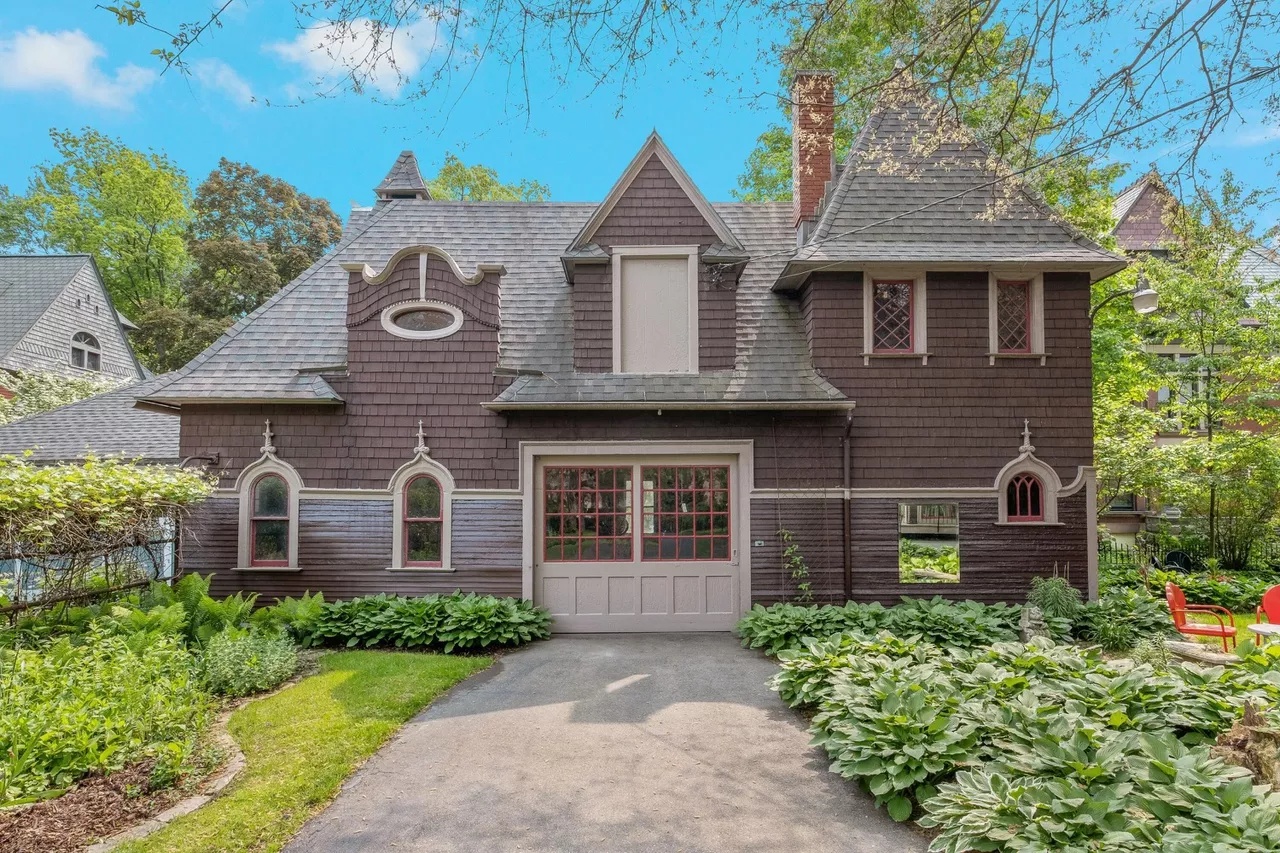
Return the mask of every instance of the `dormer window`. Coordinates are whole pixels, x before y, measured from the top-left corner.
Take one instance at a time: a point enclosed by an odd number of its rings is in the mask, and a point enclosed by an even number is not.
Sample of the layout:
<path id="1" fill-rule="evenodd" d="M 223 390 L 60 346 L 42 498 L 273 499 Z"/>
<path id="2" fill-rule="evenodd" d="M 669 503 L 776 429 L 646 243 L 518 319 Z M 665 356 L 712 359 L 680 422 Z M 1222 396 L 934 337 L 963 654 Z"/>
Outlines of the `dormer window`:
<path id="1" fill-rule="evenodd" d="M 615 247 L 612 254 L 613 350 L 613 369 L 615 373 L 646 374 L 698 373 L 698 247 Z"/>
<path id="2" fill-rule="evenodd" d="M 70 362 L 73 367 L 94 371 L 101 371 L 101 348 L 97 339 L 92 335 L 86 332 L 78 332 L 73 337 L 70 352 Z"/>

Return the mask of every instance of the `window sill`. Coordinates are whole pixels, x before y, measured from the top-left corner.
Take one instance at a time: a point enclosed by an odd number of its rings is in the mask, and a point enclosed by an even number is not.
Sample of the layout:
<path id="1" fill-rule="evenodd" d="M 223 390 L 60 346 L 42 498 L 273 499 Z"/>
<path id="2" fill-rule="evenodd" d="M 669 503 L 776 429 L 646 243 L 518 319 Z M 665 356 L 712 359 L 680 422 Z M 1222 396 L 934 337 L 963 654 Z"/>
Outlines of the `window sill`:
<path id="1" fill-rule="evenodd" d="M 396 573 L 454 573 L 456 569 L 443 567 L 418 567 L 410 566 L 408 567 L 386 567 L 384 571 Z"/>
<path id="2" fill-rule="evenodd" d="M 933 354 L 925 352 L 863 352 L 864 365 L 869 365 L 872 359 L 920 359 L 923 366 L 927 365 L 929 357 Z"/>
<path id="3" fill-rule="evenodd" d="M 303 570 L 299 567 L 279 566 L 249 566 L 247 567 L 236 567 L 231 569 L 231 571 L 244 572 L 272 572 L 281 573 L 300 572 Z"/>
<path id="4" fill-rule="evenodd" d="M 996 526 L 1015 527 L 1019 528 L 1024 527 L 1065 527 L 1067 523 L 1059 522 L 1035 521 L 1018 522 L 1004 521 L 998 521 L 993 523 Z"/>
<path id="5" fill-rule="evenodd" d="M 998 352 L 988 353 L 989 365 L 996 365 L 997 359 L 1026 360 L 1038 359 L 1041 365 L 1045 365 L 1049 354 L 1044 352 L 1034 353 L 1020 353 Z"/>

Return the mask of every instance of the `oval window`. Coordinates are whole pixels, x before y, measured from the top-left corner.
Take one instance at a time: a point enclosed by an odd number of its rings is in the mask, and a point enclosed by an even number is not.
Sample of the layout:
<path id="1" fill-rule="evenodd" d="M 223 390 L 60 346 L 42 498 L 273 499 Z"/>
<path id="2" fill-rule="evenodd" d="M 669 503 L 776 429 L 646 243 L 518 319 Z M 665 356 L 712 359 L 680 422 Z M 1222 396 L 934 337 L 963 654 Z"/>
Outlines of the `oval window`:
<path id="1" fill-rule="evenodd" d="M 397 327 L 411 331 L 436 331 L 448 328 L 454 321 L 454 317 L 449 313 L 440 309 L 422 308 L 406 310 L 395 315 L 393 321 Z"/>
<path id="2" fill-rule="evenodd" d="M 382 317 L 382 324 L 387 331 L 397 336 L 413 339 L 435 339 L 449 336 L 460 328 L 463 320 L 461 311 L 446 303 L 424 302 L 419 301 L 391 306 L 384 311 Z"/>

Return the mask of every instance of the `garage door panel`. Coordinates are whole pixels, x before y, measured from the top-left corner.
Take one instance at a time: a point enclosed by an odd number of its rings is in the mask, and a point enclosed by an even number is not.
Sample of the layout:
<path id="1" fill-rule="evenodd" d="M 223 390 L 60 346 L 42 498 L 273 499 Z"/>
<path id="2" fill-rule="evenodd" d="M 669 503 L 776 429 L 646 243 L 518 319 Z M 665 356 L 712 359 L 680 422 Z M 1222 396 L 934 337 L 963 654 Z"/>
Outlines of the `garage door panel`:
<path id="1" fill-rule="evenodd" d="M 664 576 L 641 576 L 642 602 L 642 612 L 646 614 L 665 614 L 669 611 L 668 578 Z"/>
<path id="2" fill-rule="evenodd" d="M 547 608 L 553 616 L 573 615 L 572 588 L 572 579 L 564 576 L 556 576 L 554 577 L 543 577 L 540 586 L 542 594 L 538 603 Z"/>
<path id="3" fill-rule="evenodd" d="M 736 596 L 733 582 L 734 578 L 730 575 L 709 575 L 705 578 L 706 588 L 706 611 L 710 614 L 732 614 L 736 612 Z"/>
<path id="4" fill-rule="evenodd" d="M 636 579 L 632 577 L 610 577 L 609 582 L 609 615 L 630 615 L 635 613 L 635 595 Z"/>

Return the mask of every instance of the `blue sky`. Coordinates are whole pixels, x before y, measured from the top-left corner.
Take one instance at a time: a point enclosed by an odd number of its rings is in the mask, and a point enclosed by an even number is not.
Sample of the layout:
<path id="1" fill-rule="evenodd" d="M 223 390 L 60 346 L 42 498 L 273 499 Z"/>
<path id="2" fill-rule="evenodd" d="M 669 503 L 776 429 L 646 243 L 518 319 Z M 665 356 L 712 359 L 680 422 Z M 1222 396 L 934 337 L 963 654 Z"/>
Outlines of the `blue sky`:
<path id="1" fill-rule="evenodd" d="M 137 147 L 164 150 L 197 182 L 224 156 L 245 162 L 327 199 L 344 217 L 352 201 L 368 204 L 374 187 L 402 148 L 413 148 L 428 176 L 448 151 L 495 168 L 505 179 L 532 178 L 549 185 L 555 200 L 600 200 L 650 130 L 657 128 L 709 199 L 726 200 L 757 137 L 779 115 L 768 99 L 743 95 L 772 91 L 778 68 L 758 62 L 754 46 L 720 52 L 716 58 L 734 82 L 710 82 L 668 54 L 652 57 L 620 106 L 616 91 L 565 90 L 536 68 L 531 79 L 532 118 L 508 108 L 507 69 L 492 63 L 483 67 L 466 96 L 451 107 L 443 97 L 417 106 L 393 106 L 350 94 L 297 106 L 268 106 L 263 102 L 289 103 L 291 93 L 312 91 L 310 83 L 328 62 L 297 29 L 289 4 L 239 0 L 229 9 L 226 27 L 206 38 L 192 53 L 193 73 L 157 75 L 159 65 L 148 53 L 164 39 L 139 27 L 123 28 L 91 2 L 45 1 L 0 9 L 0 101 L 7 123 L 0 181 L 16 190 L 24 188 L 32 166 L 51 157 L 48 129 L 92 126 Z M 1268 158 L 1280 145 L 1280 129 L 1260 125 L 1255 114 L 1253 123 L 1231 127 L 1212 148 L 1215 169 L 1227 164 L 1252 187 L 1276 184 L 1276 163 Z M 199 17 L 205 3 L 150 0 L 153 13 L 182 21 Z M 1132 155 L 1138 173 L 1160 153 L 1157 149 Z M 430 49 L 422 43 L 408 46 L 407 62 Z M 1274 206 L 1263 215 L 1264 226 L 1274 221 Z M 389 79 L 381 95 L 394 96 Z M 767 40 L 776 34 L 752 33 Z"/>

